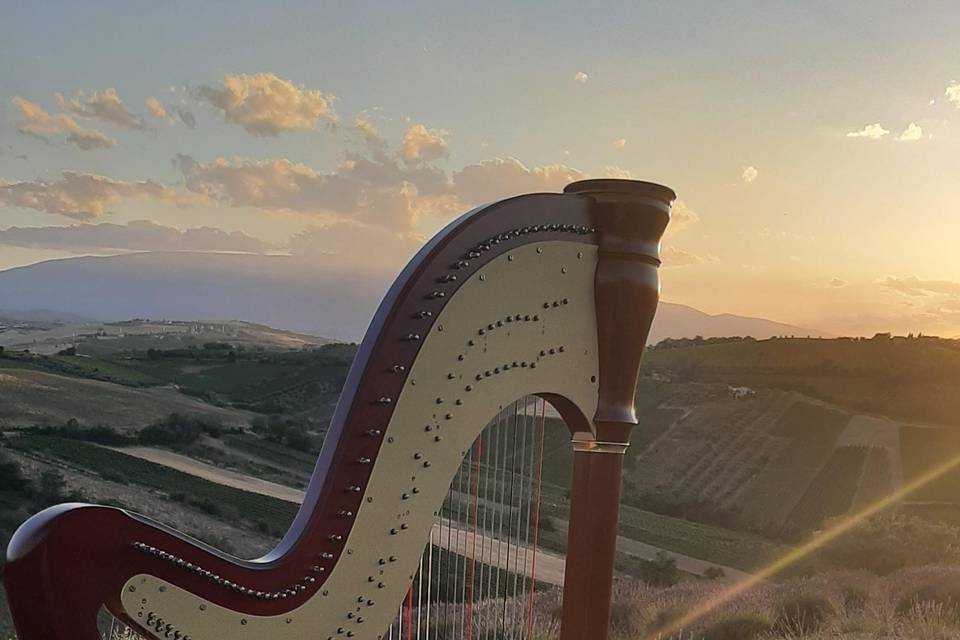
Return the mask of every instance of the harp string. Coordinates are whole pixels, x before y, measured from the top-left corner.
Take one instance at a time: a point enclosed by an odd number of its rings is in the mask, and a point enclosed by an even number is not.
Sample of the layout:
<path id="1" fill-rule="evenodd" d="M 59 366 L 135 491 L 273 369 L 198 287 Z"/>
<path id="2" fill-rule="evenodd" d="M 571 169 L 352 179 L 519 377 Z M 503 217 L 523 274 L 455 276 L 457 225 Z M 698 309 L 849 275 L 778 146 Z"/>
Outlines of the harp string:
<path id="1" fill-rule="evenodd" d="M 539 541 L 541 500 L 542 494 L 542 478 L 545 436 L 545 422 L 546 402 L 539 399 L 540 416 L 538 438 L 538 455 L 536 465 L 536 497 L 534 502 L 533 547 L 533 556 L 530 574 L 530 590 L 528 606 L 527 640 L 532 640 L 533 633 L 534 594 L 536 587 L 536 574 L 537 552 Z"/>

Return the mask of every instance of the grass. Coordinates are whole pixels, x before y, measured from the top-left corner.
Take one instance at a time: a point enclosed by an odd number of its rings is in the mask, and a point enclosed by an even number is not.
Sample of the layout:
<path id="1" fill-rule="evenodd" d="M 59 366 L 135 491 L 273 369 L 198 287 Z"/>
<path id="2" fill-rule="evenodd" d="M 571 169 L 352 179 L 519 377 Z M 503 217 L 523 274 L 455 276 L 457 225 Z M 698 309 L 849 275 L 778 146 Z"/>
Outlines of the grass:
<path id="1" fill-rule="evenodd" d="M 955 430 L 909 426 L 901 426 L 900 431 L 901 452 L 903 464 L 904 481 L 908 482 L 960 453 L 960 431 Z M 920 488 L 909 499 L 914 502 L 929 502 L 960 503 L 960 470 L 955 469 Z"/>
<path id="2" fill-rule="evenodd" d="M 230 448 L 259 458 L 280 468 L 298 473 L 312 474 L 316 461 L 317 456 L 250 434 L 225 435 L 223 441 Z"/>
<path id="3" fill-rule="evenodd" d="M 135 387 L 162 385 L 162 380 L 113 360 L 97 357 L 54 355 L 41 355 L 22 353 L 6 353 L 0 359 L 0 368 L 14 368 L 34 370 L 75 377 L 99 380 Z"/>
<path id="4" fill-rule="evenodd" d="M 803 497 L 791 513 L 787 520 L 787 529 L 798 533 L 811 531 L 820 527 L 826 519 L 844 514 L 852 507 L 858 484 L 863 473 L 868 453 L 867 449 L 859 447 L 841 447 L 834 451 L 827 462 L 811 483 Z"/>
<path id="5" fill-rule="evenodd" d="M 751 485 L 742 501 L 745 517 L 760 526 L 778 528 L 782 526 L 805 492 L 830 457 L 835 443 L 850 416 L 819 405 L 803 402 L 796 402 L 783 414 L 773 427 L 771 434 L 788 440 L 788 445 L 768 463 L 765 469 Z"/>
<path id="6" fill-rule="evenodd" d="M 109 469 L 113 479 L 148 487 L 165 493 L 170 496 L 183 496 L 190 504 L 207 509 L 213 515 L 242 519 L 252 524 L 263 522 L 272 530 L 285 531 L 297 512 L 297 505 L 273 498 L 220 485 L 176 470 L 86 442 L 43 436 L 27 435 L 11 439 L 8 444 L 12 448 L 58 458 L 72 465 L 98 474 Z"/>

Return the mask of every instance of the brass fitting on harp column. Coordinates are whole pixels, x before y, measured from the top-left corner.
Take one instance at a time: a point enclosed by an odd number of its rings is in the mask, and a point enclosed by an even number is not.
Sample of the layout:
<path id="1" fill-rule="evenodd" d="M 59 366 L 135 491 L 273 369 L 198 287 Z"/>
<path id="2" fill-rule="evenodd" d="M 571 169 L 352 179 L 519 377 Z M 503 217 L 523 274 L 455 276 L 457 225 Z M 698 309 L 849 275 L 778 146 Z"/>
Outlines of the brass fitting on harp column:
<path id="1" fill-rule="evenodd" d="M 630 443 L 606 442 L 591 440 L 578 440 L 574 439 L 572 442 L 574 452 L 595 453 L 624 455 Z"/>

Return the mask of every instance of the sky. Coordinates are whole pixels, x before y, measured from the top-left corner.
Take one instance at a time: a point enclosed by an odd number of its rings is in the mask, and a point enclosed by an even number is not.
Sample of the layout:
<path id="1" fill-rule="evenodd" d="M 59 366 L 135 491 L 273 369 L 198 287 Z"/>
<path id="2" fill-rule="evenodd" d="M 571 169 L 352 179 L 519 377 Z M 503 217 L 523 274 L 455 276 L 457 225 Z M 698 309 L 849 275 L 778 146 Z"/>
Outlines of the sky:
<path id="1" fill-rule="evenodd" d="M 711 312 L 759 316 L 843 335 L 888 331 L 960 335 L 960 46 L 960 6 L 953 2 L 729 2 L 519 3 L 235 2 L 95 3 L 16 3 L 4 9 L 0 39 L 0 270 L 71 255 L 102 255 L 145 250 L 338 253 L 345 262 L 397 271 L 420 243 L 458 214 L 477 204 L 524 192 L 561 190 L 568 181 L 589 177 L 629 177 L 663 183 L 678 191 L 674 220 L 664 242 L 663 299 Z"/>

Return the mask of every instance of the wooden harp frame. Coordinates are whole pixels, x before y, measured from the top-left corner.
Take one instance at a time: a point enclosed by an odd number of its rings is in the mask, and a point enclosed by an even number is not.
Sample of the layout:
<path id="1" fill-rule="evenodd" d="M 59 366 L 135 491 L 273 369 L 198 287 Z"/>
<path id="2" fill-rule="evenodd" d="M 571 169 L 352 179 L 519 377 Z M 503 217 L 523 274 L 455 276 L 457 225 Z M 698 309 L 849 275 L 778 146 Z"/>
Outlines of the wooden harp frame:
<path id="1" fill-rule="evenodd" d="M 659 245 L 675 195 L 669 188 L 646 182 L 601 179 L 571 183 L 562 194 L 526 194 L 474 209 L 450 224 L 419 251 L 386 294 L 357 353 L 303 503 L 287 534 L 273 551 L 255 561 L 238 560 L 153 521 L 120 509 L 80 504 L 58 505 L 35 515 L 20 527 L 9 544 L 4 582 L 20 640 L 97 640 L 96 619 L 102 608 L 149 639 L 210 640 L 218 638 L 381 638 L 408 586 L 440 502 L 466 451 L 492 415 L 514 398 L 538 394 L 558 411 L 570 429 L 575 450 L 562 627 L 563 640 L 606 638 L 611 597 L 622 457 L 637 419 L 633 404 L 641 357 L 659 297 Z"/>

